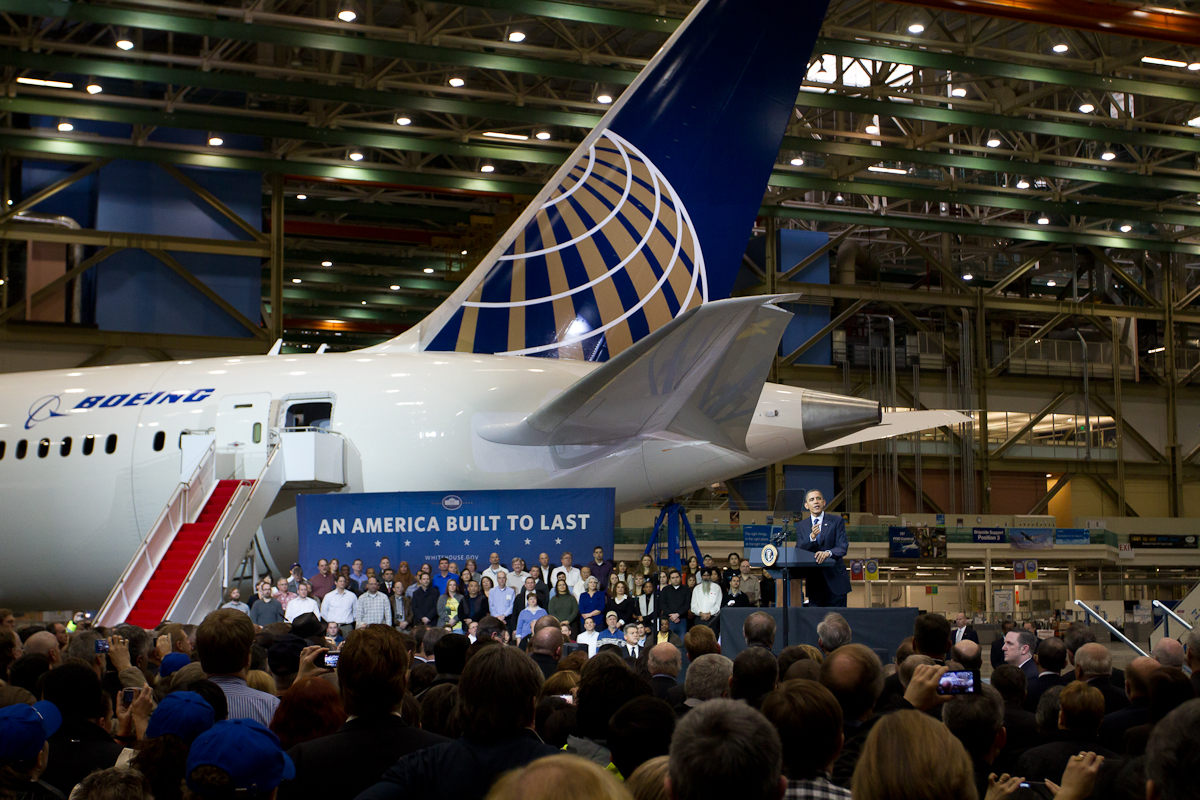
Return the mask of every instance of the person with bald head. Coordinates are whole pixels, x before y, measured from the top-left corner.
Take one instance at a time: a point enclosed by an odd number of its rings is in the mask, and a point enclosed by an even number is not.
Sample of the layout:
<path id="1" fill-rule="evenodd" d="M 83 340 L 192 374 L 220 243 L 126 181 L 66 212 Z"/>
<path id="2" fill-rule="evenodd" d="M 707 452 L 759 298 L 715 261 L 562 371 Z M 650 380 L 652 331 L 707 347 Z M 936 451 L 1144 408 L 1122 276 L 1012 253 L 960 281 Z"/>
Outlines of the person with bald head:
<path id="1" fill-rule="evenodd" d="M 24 644 L 25 654 L 39 654 L 46 655 L 52 669 L 64 663 L 57 637 L 49 631 L 43 631 L 33 634 Z"/>
<path id="2" fill-rule="evenodd" d="M 979 644 L 978 633 L 970 626 L 967 614 L 960 612 L 956 615 L 955 622 L 955 627 L 952 633 L 952 643 L 956 645 L 965 641 L 972 641 Z"/>
<path id="3" fill-rule="evenodd" d="M 654 645 L 649 651 L 647 659 L 647 668 L 651 676 L 650 682 L 656 697 L 665 701 L 673 707 L 682 705 L 686 698 L 684 687 L 678 683 L 678 675 L 682 668 L 682 657 L 679 647 L 668 642 Z"/>
<path id="4" fill-rule="evenodd" d="M 529 638 L 528 649 L 528 654 L 541 670 L 545 678 L 551 677 L 557 670 L 559 660 L 561 656 L 563 637 L 558 625 L 551 623 L 535 629 Z"/>
<path id="5" fill-rule="evenodd" d="M 1103 694 L 1105 702 L 1104 714 L 1107 715 L 1124 708 L 1130 704 L 1126 691 L 1111 684 L 1112 662 L 1111 654 L 1105 646 L 1099 643 L 1091 642 L 1081 646 L 1074 652 L 1075 679 L 1084 682 L 1096 688 Z"/>
<path id="6" fill-rule="evenodd" d="M 1100 731 L 1100 741 L 1107 747 L 1119 752 L 1123 749 L 1125 734 L 1129 729 L 1149 722 L 1150 688 L 1151 677 L 1164 667 L 1152 657 L 1138 657 L 1131 662 L 1125 671 L 1125 683 L 1129 704 L 1124 708 L 1105 715 Z"/>
<path id="7" fill-rule="evenodd" d="M 982 649 L 977 641 L 969 639 L 964 639 L 952 647 L 950 656 L 951 660 L 960 664 L 967 670 L 978 671 L 982 669 Z"/>
<path id="8" fill-rule="evenodd" d="M 1164 636 L 1153 648 L 1151 656 L 1164 667 L 1183 668 L 1185 661 L 1185 654 L 1183 646 L 1178 640 Z"/>

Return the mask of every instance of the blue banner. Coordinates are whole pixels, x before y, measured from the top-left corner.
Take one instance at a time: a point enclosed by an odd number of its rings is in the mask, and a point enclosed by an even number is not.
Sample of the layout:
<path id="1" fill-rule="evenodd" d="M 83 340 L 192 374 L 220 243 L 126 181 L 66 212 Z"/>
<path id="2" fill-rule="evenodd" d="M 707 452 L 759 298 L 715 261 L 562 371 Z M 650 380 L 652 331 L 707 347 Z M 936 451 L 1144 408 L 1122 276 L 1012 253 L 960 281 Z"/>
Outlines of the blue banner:
<path id="1" fill-rule="evenodd" d="M 319 558 L 338 558 L 342 564 L 361 558 L 366 566 L 378 567 L 381 557 L 388 557 L 393 565 L 406 560 L 414 573 L 426 562 L 436 570 L 438 560 L 444 556 L 461 567 L 466 558 L 474 558 L 481 570 L 488 566 L 490 553 L 497 551 L 506 570 L 514 556 L 523 557 L 528 567 L 537 564 L 540 552 L 549 553 L 552 563 L 559 564 L 562 552 L 571 552 L 576 567 L 591 561 L 594 547 L 603 547 L 607 558 L 613 557 L 615 488 L 484 491 L 373 493 L 297 495 L 299 560 L 307 576 L 316 573 Z"/>
<path id="2" fill-rule="evenodd" d="M 921 557 L 921 546 L 910 529 L 903 527 L 889 527 L 889 558 L 911 558 L 915 559 Z"/>
<path id="3" fill-rule="evenodd" d="M 1054 544 L 1054 528 L 1007 528 L 1007 533 L 1010 545 L 1014 548 L 1031 550 L 1042 549 L 1051 549 Z"/>
<path id="4" fill-rule="evenodd" d="M 1060 545 L 1087 545 L 1091 543 L 1090 531 L 1086 529 L 1074 529 L 1060 528 L 1055 530 L 1055 544 Z"/>
<path id="5" fill-rule="evenodd" d="M 764 547 L 769 544 L 773 534 L 781 530 L 782 526 L 764 525 L 742 525 L 743 533 L 743 546 L 745 550 Z"/>
<path id="6" fill-rule="evenodd" d="M 1005 529 L 1001 528 L 972 528 L 972 539 L 973 543 L 993 544 L 1003 544 L 1007 542 Z"/>

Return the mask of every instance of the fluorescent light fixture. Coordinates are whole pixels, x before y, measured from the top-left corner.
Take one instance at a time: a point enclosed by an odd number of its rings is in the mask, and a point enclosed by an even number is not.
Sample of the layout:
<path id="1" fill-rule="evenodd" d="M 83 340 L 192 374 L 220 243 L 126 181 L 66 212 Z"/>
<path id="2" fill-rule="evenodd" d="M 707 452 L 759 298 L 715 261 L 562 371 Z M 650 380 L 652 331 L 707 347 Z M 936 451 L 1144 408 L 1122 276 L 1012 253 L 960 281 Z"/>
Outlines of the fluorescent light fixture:
<path id="1" fill-rule="evenodd" d="M 546 131 L 540 131 L 535 135 L 538 140 L 545 141 L 551 139 L 551 134 Z"/>
<path id="2" fill-rule="evenodd" d="M 973 274 L 968 272 L 969 273 L 964 273 L 962 277 L 964 281 L 969 281 L 973 280 Z"/>
<path id="3" fill-rule="evenodd" d="M 804 162 L 803 157 L 796 157 L 789 160 L 790 165 L 795 166 L 803 166 Z"/>
<path id="4" fill-rule="evenodd" d="M 87 93 L 94 95 L 103 92 L 103 87 L 97 83 L 91 80 L 86 87 Z"/>
<path id="5" fill-rule="evenodd" d="M 1147 351 L 1148 354 L 1154 354 L 1166 351 L 1165 350 L 1165 347 L 1156 347 L 1158 348 L 1153 348 Z"/>
<path id="6" fill-rule="evenodd" d="M 333 266 L 333 262 L 327 260 L 321 262 L 321 266 L 324 267 L 331 267 Z"/>
<path id="7" fill-rule="evenodd" d="M 224 141 L 222 137 L 216 134 L 209 134 L 207 141 L 209 146 L 218 147 L 223 145 Z"/>
<path id="8" fill-rule="evenodd" d="M 525 40 L 526 34 L 520 31 L 513 31 L 509 33 L 508 38 L 509 41 L 515 43 L 519 43 Z"/>
<path id="9" fill-rule="evenodd" d="M 426 274 L 432 274 L 434 273 L 434 269 L 432 268 L 427 267 L 422 270 Z"/>
<path id="10" fill-rule="evenodd" d="M 1021 177 L 1016 184 L 1016 188 L 1021 189 L 1028 189 L 1030 186 L 1029 182 L 1025 179 Z"/>
<path id="11" fill-rule="evenodd" d="M 363 301 L 361 301 L 361 305 L 365 305 L 364 306 L 368 303 L 365 300 Z"/>
<path id="12" fill-rule="evenodd" d="M 70 132 L 74 130 L 74 126 L 69 120 L 64 118 L 59 120 L 57 124 L 57 130 L 60 132 Z"/>
<path id="13" fill-rule="evenodd" d="M 293 284 L 298 284 L 302 283 L 302 279 L 298 278 L 293 278 L 292 281 Z"/>
<path id="14" fill-rule="evenodd" d="M 394 120 L 395 124 L 402 126 L 409 126 L 412 122 L 411 118 L 401 115 L 397 115 Z"/>
<path id="15" fill-rule="evenodd" d="M 910 24 L 907 28 L 908 32 L 914 34 L 922 34 L 925 30 L 925 26 L 918 22 Z"/>
<path id="16" fill-rule="evenodd" d="M 872 124 L 865 127 L 865 131 L 867 134 L 876 135 L 880 135 L 880 126 Z"/>
<path id="17" fill-rule="evenodd" d="M 1052 279 L 1047 281 L 1047 286 L 1050 287 L 1054 287 L 1058 284 Z"/>
<path id="18" fill-rule="evenodd" d="M 391 285 L 389 288 L 394 291 L 399 290 L 401 286 L 397 285 Z"/>
<path id="19" fill-rule="evenodd" d="M 464 249 L 461 251 L 461 255 L 465 256 L 468 254 L 468 250 Z"/>
<path id="20" fill-rule="evenodd" d="M 1044 214 L 1041 214 L 1037 220 L 1037 224 L 1042 225 L 1048 225 L 1050 221 L 1048 217 Z"/>
<path id="21" fill-rule="evenodd" d="M 1124 233 L 1128 233 L 1132 231 L 1132 226 L 1127 223 L 1120 226 L 1119 230 Z"/>
<path id="22" fill-rule="evenodd" d="M 993 134 L 989 136 L 986 142 L 986 146 L 990 148 L 995 148 L 1000 146 L 1002 142 L 1000 138 L 997 135 Z"/>
<path id="23" fill-rule="evenodd" d="M 1101 160 L 1107 161 L 1111 161 L 1116 159 L 1116 154 L 1112 151 L 1106 149 L 1100 156 Z"/>
<path id="24" fill-rule="evenodd" d="M 1095 109 L 1095 105 L 1089 102 L 1085 102 L 1079 106 L 1078 111 L 1085 114 L 1092 113 Z"/>
<path id="25" fill-rule="evenodd" d="M 17 77 L 16 82 L 22 84 L 50 88 L 72 89 L 75 86 L 70 82 L 24 77 Z"/>
<path id="26" fill-rule="evenodd" d="M 599 104 L 611 104 L 613 100 L 612 96 L 607 94 L 599 94 L 596 99 Z"/>
<path id="27" fill-rule="evenodd" d="M 517 141 L 528 141 L 529 135 L 507 133 L 503 132 L 487 131 L 482 134 L 483 137 Z"/>
<path id="28" fill-rule="evenodd" d="M 903 169 L 874 165 L 867 168 L 870 171 L 880 173 L 902 175 L 906 175 L 908 174 L 907 170 Z"/>
<path id="29" fill-rule="evenodd" d="M 127 38 L 122 37 L 115 42 L 116 46 L 120 49 L 124 51 L 132 50 L 135 46 L 133 42 Z"/>
<path id="30" fill-rule="evenodd" d="M 451 77 L 448 82 L 450 86 L 456 88 L 462 88 L 465 84 L 465 80 L 459 77 Z"/>
<path id="31" fill-rule="evenodd" d="M 307 195 L 305 194 L 297 194 L 296 197 L 297 200 L 305 200 L 307 199 Z"/>
<path id="32" fill-rule="evenodd" d="M 951 96 L 961 98 L 967 96 L 967 89 L 963 87 L 955 87 L 951 89 Z"/>
<path id="33" fill-rule="evenodd" d="M 480 171 L 484 173 L 490 173 L 494 172 L 495 168 L 494 166 L 489 164 L 485 164 L 480 167 Z"/>
<path id="34" fill-rule="evenodd" d="M 356 162 L 360 161 L 364 159 L 364 154 L 361 152 L 356 150 L 351 152 L 347 155 L 349 159 Z"/>
<path id="35" fill-rule="evenodd" d="M 1069 50 L 1069 46 L 1064 43 L 1059 43 L 1052 47 L 1053 52 L 1061 54 L 1066 52 Z"/>
<path id="36" fill-rule="evenodd" d="M 1148 56 L 1143 56 L 1140 62 L 1147 64 L 1178 68 L 1188 68 L 1188 62 L 1171 59 L 1167 59 Z"/>

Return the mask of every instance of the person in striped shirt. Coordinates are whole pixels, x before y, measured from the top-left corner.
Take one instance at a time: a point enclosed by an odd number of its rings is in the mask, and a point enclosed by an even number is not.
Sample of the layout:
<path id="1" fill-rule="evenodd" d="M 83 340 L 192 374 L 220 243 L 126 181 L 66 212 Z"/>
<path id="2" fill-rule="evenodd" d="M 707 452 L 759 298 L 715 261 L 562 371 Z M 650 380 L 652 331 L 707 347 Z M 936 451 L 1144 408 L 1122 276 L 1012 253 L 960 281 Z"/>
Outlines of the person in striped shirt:
<path id="1" fill-rule="evenodd" d="M 392 608 L 390 600 L 386 594 L 379 592 L 379 583 L 377 578 L 373 576 L 366 580 L 366 591 L 357 600 L 355 615 L 355 628 L 364 628 L 369 625 L 376 624 L 392 625 Z"/>
<path id="2" fill-rule="evenodd" d="M 247 615 L 234 609 L 219 609 L 207 615 L 196 632 L 196 645 L 202 669 L 213 683 L 217 684 L 225 695 L 228 708 L 228 719 L 252 719 L 268 727 L 280 701 L 276 696 L 250 688 L 246 682 L 255 635 L 254 626 Z"/>

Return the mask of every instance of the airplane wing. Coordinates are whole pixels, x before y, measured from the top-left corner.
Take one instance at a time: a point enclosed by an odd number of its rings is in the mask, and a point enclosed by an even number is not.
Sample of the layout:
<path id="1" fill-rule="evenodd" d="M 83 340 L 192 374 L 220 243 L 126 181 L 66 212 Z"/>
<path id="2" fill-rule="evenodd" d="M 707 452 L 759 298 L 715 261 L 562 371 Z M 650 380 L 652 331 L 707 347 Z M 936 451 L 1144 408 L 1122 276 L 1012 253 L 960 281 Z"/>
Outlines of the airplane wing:
<path id="1" fill-rule="evenodd" d="M 486 426 L 478 431 L 483 438 L 496 443 L 533 446 L 597 444 L 667 430 L 746 453 L 746 433 L 785 328 L 792 315 L 774 305 L 799 295 L 736 298 L 709 303 L 689 310 L 603 364 L 520 422 Z"/>
<path id="2" fill-rule="evenodd" d="M 882 423 L 842 437 L 813 449 L 818 450 L 826 450 L 848 445 L 892 437 L 937 427 L 958 424 L 973 421 L 970 417 L 957 411 L 949 410 L 921 410 L 923 411 L 884 412 Z"/>

